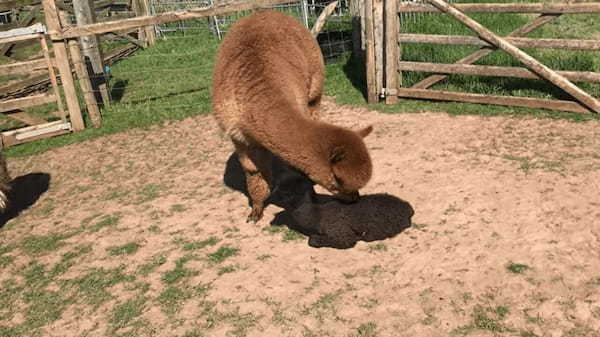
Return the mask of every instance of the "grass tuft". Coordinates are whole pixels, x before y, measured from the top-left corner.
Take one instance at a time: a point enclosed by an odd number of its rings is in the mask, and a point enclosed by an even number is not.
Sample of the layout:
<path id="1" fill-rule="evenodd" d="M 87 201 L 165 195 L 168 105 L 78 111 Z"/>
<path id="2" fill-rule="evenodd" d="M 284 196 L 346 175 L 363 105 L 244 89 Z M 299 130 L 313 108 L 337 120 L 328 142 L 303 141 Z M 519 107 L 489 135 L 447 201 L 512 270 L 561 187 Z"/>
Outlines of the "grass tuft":
<path id="1" fill-rule="evenodd" d="M 227 246 L 223 246 L 213 253 L 209 254 L 208 257 L 209 261 L 216 264 L 216 263 L 220 263 L 232 256 L 238 255 L 239 250 L 240 249 Z"/>
<path id="2" fill-rule="evenodd" d="M 113 256 L 126 255 L 130 255 L 136 253 L 141 246 L 139 243 L 133 242 L 131 242 L 120 246 L 116 246 L 110 247 L 106 249 L 109 254 L 109 255 Z"/>

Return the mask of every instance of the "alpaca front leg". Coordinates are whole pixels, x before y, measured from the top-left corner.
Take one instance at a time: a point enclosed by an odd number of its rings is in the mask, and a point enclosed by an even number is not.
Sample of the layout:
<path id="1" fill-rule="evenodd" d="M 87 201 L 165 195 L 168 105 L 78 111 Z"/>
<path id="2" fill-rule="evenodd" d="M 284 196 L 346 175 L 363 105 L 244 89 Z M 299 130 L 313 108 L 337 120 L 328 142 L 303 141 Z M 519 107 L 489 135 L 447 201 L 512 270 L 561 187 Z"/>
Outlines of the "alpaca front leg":
<path id="1" fill-rule="evenodd" d="M 4 211 L 8 208 L 9 204 L 9 196 L 11 187 L 10 185 L 11 179 L 7 167 L 4 155 L 0 151 L 0 213 Z"/>
<path id="2" fill-rule="evenodd" d="M 252 202 L 252 210 L 247 218 L 247 222 L 257 223 L 262 217 L 265 205 L 265 201 L 266 201 L 270 194 L 270 189 L 268 184 L 266 180 L 260 172 L 254 171 L 256 172 L 246 172 L 247 186 L 248 191 Z"/>
<path id="3" fill-rule="evenodd" d="M 270 196 L 271 190 L 269 184 L 271 180 L 271 167 L 272 157 L 265 149 L 254 147 L 248 147 L 236 144 L 240 162 L 246 177 L 247 188 L 252 204 L 252 210 L 246 221 L 256 223 L 262 218 L 266 200 Z"/>

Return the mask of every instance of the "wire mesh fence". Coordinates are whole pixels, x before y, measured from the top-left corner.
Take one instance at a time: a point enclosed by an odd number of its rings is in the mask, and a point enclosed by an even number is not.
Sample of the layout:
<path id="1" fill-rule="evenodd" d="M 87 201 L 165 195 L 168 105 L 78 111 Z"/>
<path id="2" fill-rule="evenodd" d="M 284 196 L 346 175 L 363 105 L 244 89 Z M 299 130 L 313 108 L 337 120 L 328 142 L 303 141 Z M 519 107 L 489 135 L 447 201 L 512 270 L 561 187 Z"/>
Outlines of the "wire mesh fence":
<path id="1" fill-rule="evenodd" d="M 326 59 L 329 60 L 347 53 L 351 52 L 352 34 L 352 21 L 347 0 L 340 0 L 335 12 L 329 19 L 318 39 Z M 196 31 L 208 30 L 218 39 L 222 39 L 232 24 L 241 18 L 248 15 L 252 11 L 241 11 L 231 14 L 200 19 L 180 21 L 156 26 L 157 35 L 161 37 L 168 37 L 168 33 L 179 32 L 185 32 L 190 33 Z M 318 16 L 327 5 L 333 1 L 304 0 L 287 4 L 273 6 L 271 8 L 294 16 L 308 28 L 312 27 Z M 181 11 L 192 8 L 209 8 L 213 6 L 223 4 L 223 2 L 211 0 L 150 0 L 151 13 L 156 14 L 171 11 Z"/>

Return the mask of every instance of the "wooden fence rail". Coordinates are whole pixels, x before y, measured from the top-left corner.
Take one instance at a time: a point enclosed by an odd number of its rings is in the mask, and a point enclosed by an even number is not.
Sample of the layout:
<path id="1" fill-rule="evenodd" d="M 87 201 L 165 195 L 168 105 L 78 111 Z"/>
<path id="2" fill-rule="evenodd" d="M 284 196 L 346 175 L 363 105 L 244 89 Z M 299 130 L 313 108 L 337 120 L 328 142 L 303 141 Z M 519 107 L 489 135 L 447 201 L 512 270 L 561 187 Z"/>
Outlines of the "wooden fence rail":
<path id="1" fill-rule="evenodd" d="M 522 48 L 558 49 L 577 50 L 600 50 L 600 40 L 557 39 L 539 38 L 507 37 L 505 40 L 517 47 Z M 399 42 L 404 43 L 422 43 L 452 45 L 467 45 L 485 47 L 493 47 L 493 45 L 477 37 L 465 36 L 438 35 L 424 34 L 401 34 L 398 38 Z"/>
<path id="2" fill-rule="evenodd" d="M 454 7 L 464 13 L 492 13 L 496 14 L 505 13 L 522 13 L 555 14 L 572 14 L 595 13 L 600 12 L 600 3 L 596 2 L 590 2 L 588 3 L 496 3 L 484 4 L 474 3 L 470 4 L 464 3 L 453 4 Z M 398 11 L 401 13 L 443 13 L 444 11 L 434 6 L 408 2 L 398 3 Z"/>

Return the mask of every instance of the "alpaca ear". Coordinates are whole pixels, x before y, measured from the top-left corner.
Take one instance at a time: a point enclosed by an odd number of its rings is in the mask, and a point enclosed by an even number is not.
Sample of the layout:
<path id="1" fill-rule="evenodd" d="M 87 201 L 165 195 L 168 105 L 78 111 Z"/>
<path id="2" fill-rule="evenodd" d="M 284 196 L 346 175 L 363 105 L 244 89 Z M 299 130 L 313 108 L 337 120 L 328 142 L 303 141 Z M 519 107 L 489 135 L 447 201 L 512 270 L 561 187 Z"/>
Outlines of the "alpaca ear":
<path id="1" fill-rule="evenodd" d="M 373 126 L 371 125 L 369 126 L 364 128 L 356 132 L 362 137 L 363 138 L 364 138 L 368 136 L 373 130 Z"/>
<path id="2" fill-rule="evenodd" d="M 330 163 L 334 164 L 339 162 L 343 160 L 344 159 L 346 155 L 346 151 L 341 147 L 337 147 L 339 148 L 335 148 L 330 155 Z"/>

